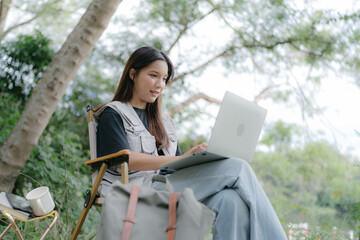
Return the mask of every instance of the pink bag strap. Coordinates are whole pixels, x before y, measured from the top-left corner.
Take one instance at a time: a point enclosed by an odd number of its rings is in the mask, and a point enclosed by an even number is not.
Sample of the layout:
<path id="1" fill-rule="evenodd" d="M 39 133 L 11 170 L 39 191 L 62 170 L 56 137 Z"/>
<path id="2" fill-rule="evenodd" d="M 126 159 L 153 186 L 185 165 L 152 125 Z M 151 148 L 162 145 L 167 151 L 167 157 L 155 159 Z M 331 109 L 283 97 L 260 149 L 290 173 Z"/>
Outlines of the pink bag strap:
<path id="1" fill-rule="evenodd" d="M 135 219 L 134 219 L 138 198 L 139 186 L 134 185 L 133 184 L 132 189 L 130 196 L 127 212 L 127 214 L 125 218 L 123 218 L 124 224 L 124 226 L 121 238 L 123 240 L 129 240 L 133 224 L 135 224 Z"/>
<path id="2" fill-rule="evenodd" d="M 170 199 L 169 208 L 169 226 L 164 230 L 168 232 L 168 235 L 167 240 L 174 240 L 175 238 L 176 222 L 176 210 L 177 198 L 178 194 L 177 192 L 173 192 L 171 195 Z"/>

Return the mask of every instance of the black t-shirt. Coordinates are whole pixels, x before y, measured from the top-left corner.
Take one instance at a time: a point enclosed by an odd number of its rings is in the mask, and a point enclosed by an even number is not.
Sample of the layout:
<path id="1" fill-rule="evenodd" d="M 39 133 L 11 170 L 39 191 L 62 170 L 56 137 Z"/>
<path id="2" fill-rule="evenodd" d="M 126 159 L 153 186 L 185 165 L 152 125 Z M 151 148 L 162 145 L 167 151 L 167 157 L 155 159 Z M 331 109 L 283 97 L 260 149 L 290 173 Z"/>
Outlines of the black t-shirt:
<path id="1" fill-rule="evenodd" d="M 97 157 L 99 157 L 114 153 L 124 149 L 130 149 L 122 119 L 118 113 L 114 109 L 107 107 L 103 112 L 97 126 Z M 137 114 L 147 130 L 148 130 L 148 122 L 146 113 L 144 109 L 139 109 L 134 107 L 134 109 Z M 178 145 L 177 147 L 176 156 L 183 155 Z M 163 150 L 158 150 L 158 155 L 164 155 Z"/>

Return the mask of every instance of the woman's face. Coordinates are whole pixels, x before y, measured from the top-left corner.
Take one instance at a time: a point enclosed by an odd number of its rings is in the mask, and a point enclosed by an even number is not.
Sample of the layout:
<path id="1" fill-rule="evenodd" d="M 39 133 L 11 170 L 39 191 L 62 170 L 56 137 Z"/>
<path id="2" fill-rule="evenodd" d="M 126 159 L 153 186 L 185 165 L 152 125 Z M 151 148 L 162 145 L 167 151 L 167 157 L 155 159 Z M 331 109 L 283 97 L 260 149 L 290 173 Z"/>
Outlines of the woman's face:
<path id="1" fill-rule="evenodd" d="M 138 73 L 132 68 L 129 73 L 130 77 L 134 82 L 134 88 L 132 97 L 130 100 L 130 104 L 134 107 L 145 109 L 147 103 L 153 103 L 160 95 L 165 87 L 166 81 L 167 76 L 168 78 L 168 67 L 166 62 L 162 60 L 157 60 L 152 63 L 146 67 L 142 69 Z"/>

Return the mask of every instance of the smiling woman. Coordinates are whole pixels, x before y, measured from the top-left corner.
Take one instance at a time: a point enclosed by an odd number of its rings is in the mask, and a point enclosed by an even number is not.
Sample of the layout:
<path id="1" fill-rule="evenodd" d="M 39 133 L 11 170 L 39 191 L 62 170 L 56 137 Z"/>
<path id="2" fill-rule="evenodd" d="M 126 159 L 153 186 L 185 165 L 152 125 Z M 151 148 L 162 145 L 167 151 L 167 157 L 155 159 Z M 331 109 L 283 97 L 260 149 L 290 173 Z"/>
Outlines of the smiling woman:
<path id="1" fill-rule="evenodd" d="M 130 77 L 134 82 L 134 89 L 132 98 L 129 103 L 134 107 L 142 109 L 146 108 L 147 103 L 151 103 L 155 102 L 160 95 L 163 90 L 164 90 L 168 75 L 168 67 L 165 61 L 157 60 L 152 63 L 138 72 L 133 68 L 129 72 Z"/>
<path id="2" fill-rule="evenodd" d="M 177 137 L 175 124 L 169 116 L 161 113 L 161 94 L 168 82 L 172 80 L 174 70 L 170 60 L 163 52 L 151 47 L 143 47 L 136 50 L 130 57 L 125 66 L 118 88 L 112 101 L 97 108 L 94 117 L 98 121 L 97 136 L 97 152 L 99 157 L 125 149 L 130 149 L 129 164 L 129 183 L 136 185 L 142 185 L 144 181 L 155 175 L 159 174 L 159 166 L 171 162 L 180 158 L 182 154 L 177 142 Z M 216 161 L 202 164 L 178 170 L 174 173 L 165 175 L 176 191 L 180 192 L 186 188 L 191 188 L 194 192 L 196 199 L 202 202 L 217 214 L 213 227 L 213 239 L 286 239 L 286 235 L 272 206 L 249 164 L 245 160 L 232 158 L 222 161 Z M 103 196 L 112 191 L 111 184 L 121 178 L 121 173 L 116 166 L 109 169 L 105 174 L 98 192 Z M 207 147 L 207 143 L 203 143 L 186 152 L 183 156 L 188 156 Z M 156 182 L 153 187 L 157 189 L 163 189 L 162 183 Z"/>

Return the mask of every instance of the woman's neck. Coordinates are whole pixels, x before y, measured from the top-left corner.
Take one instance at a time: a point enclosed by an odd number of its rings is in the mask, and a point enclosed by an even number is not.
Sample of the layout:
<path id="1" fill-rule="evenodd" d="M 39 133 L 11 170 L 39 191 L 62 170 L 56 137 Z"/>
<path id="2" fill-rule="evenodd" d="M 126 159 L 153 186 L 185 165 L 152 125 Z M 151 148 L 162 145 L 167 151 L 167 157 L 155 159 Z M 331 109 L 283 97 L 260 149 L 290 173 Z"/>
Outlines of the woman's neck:
<path id="1" fill-rule="evenodd" d="M 136 101 L 133 99 L 132 98 L 129 102 L 131 106 L 139 109 L 145 109 L 146 107 L 146 103 Z"/>

